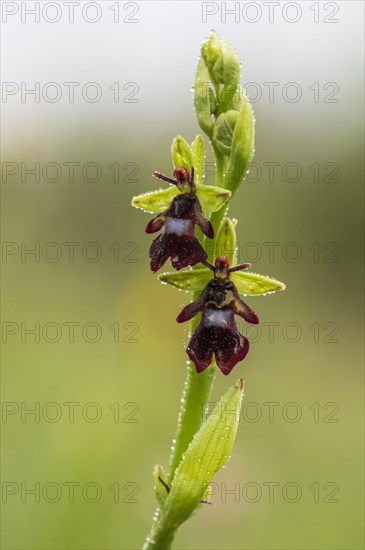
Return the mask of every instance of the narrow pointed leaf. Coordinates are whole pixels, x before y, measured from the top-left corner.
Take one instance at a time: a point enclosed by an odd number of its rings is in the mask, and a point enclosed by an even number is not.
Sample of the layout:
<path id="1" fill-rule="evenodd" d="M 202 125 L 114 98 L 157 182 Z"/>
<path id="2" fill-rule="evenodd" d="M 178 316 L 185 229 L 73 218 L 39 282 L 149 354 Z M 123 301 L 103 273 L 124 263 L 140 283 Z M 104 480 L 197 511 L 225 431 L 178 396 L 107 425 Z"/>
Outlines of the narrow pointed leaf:
<path id="1" fill-rule="evenodd" d="M 192 166 L 192 158 L 190 146 L 188 144 L 179 134 L 174 140 L 172 146 L 172 156 L 174 168 L 183 166 L 190 171 Z"/>
<path id="2" fill-rule="evenodd" d="M 199 291 L 204 289 L 206 285 L 212 278 L 212 272 L 207 268 L 201 268 L 203 269 L 198 269 L 175 272 L 159 274 L 159 278 L 162 283 L 166 283 L 176 287 L 182 290 L 189 291 Z"/>
<path id="3" fill-rule="evenodd" d="M 214 258 L 216 258 L 219 256 L 226 256 L 228 259 L 231 266 L 236 264 L 236 238 L 235 223 L 229 218 L 224 218 L 218 230 Z"/>
<path id="4" fill-rule="evenodd" d="M 286 289 L 285 284 L 272 278 L 271 278 L 257 274 L 245 272 L 233 272 L 231 278 L 240 294 L 251 295 L 260 295 L 280 291 Z"/>
<path id="5" fill-rule="evenodd" d="M 239 422 L 241 404 L 243 393 L 243 380 L 241 379 L 227 391 L 221 399 L 216 410 L 211 414 L 198 431 L 184 454 L 181 462 L 176 471 L 171 485 L 171 489 L 163 507 L 161 519 L 169 525 L 178 526 L 192 515 L 199 505 L 213 477 L 226 463 L 231 455 Z"/>
<path id="6" fill-rule="evenodd" d="M 205 155 L 204 143 L 203 139 L 201 135 L 197 135 L 191 147 L 192 159 L 192 165 L 195 171 L 195 184 L 203 184 L 203 167 Z"/>
<path id="7" fill-rule="evenodd" d="M 160 213 L 165 211 L 170 205 L 172 201 L 179 193 L 179 189 L 175 186 L 171 186 L 166 189 L 162 189 L 155 191 L 139 195 L 134 197 L 131 204 L 136 208 L 140 208 L 148 212 L 155 213 Z"/>
<path id="8" fill-rule="evenodd" d="M 196 184 L 196 193 L 199 199 L 202 209 L 207 212 L 215 212 L 219 210 L 230 198 L 232 194 L 229 190 L 221 188 L 216 186 L 206 185 L 202 185 Z"/>

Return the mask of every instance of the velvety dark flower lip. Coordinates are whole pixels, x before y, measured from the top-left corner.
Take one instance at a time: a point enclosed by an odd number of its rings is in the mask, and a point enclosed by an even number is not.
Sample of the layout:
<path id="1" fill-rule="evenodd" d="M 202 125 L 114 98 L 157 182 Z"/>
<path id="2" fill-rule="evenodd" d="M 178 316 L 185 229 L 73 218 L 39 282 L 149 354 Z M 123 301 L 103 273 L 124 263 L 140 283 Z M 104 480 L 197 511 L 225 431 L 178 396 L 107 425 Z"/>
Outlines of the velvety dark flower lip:
<path id="1" fill-rule="evenodd" d="M 157 172 L 153 174 L 156 178 L 175 184 L 181 192 L 172 201 L 168 209 L 159 214 L 148 223 L 145 232 L 149 234 L 157 232 L 164 227 L 164 232 L 153 240 L 149 251 L 151 271 L 156 273 L 164 264 L 170 257 L 172 266 L 177 270 L 205 261 L 207 254 L 197 238 L 195 231 L 195 223 L 199 226 L 204 234 L 210 238 L 214 237 L 214 231 L 210 221 L 203 216 L 199 200 L 195 193 L 194 172 L 193 167 L 191 173 L 184 167 L 179 167 L 174 170 L 174 179 L 169 178 Z"/>
<path id="2" fill-rule="evenodd" d="M 235 320 L 235 315 L 240 315 L 247 323 L 258 324 L 259 320 L 257 315 L 246 303 L 242 301 L 235 286 L 230 279 L 230 272 L 246 269 L 251 264 L 243 264 L 230 268 L 227 257 L 218 257 L 214 266 L 205 261 L 205 265 L 211 268 L 215 277 L 208 283 L 198 299 L 185 307 L 176 319 L 180 323 L 190 320 L 201 311 L 201 321 L 192 336 L 187 348 L 187 354 L 194 363 L 198 373 L 203 372 L 211 364 L 214 354 L 217 365 L 224 375 L 228 375 L 237 363 L 243 360 L 249 351 L 249 340 L 239 333 Z"/>

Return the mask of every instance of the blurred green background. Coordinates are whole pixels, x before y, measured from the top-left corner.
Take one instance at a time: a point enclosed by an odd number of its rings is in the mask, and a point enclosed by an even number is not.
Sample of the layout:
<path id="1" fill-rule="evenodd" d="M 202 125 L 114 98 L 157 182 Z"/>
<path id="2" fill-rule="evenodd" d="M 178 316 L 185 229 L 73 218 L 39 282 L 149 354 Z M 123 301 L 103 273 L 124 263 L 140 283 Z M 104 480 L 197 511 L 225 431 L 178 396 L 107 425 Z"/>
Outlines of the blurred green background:
<path id="1" fill-rule="evenodd" d="M 255 272 L 272 275 L 288 284 L 285 293 L 247 299 L 261 318 L 261 332 L 241 326 L 252 340 L 251 352 L 228 379 L 217 373 L 213 402 L 241 375 L 246 380 L 245 404 L 234 452 L 228 466 L 217 476 L 212 506 L 206 506 L 180 529 L 175 549 L 292 549 L 363 548 L 363 441 L 362 306 L 363 176 L 362 37 L 363 3 L 337 2 L 327 9 L 318 3 L 318 24 L 308 2 L 298 2 L 302 13 L 296 24 L 284 20 L 296 16 L 283 2 L 277 7 L 272 24 L 265 7 L 256 23 L 254 10 L 223 18 L 220 3 L 211 3 L 216 14 L 201 18 L 207 7 L 198 2 L 99 3 L 101 20 L 87 23 L 76 10 L 74 23 L 69 23 L 65 6 L 59 1 L 62 17 L 55 24 L 14 13 L 3 26 L 2 51 L 3 81 L 17 83 L 20 91 L 2 101 L 3 157 L 2 416 L 2 546 L 8 549 L 140 549 L 155 509 L 152 478 L 154 463 L 167 465 L 185 374 L 187 329 L 174 323 L 175 316 L 190 297 L 160 284 L 149 271 L 148 250 L 151 238 L 143 233 L 149 216 L 129 206 L 132 195 L 156 188 L 153 170 L 171 173 L 170 146 L 176 133 L 192 141 L 199 130 L 194 115 L 191 90 L 200 45 L 213 26 L 232 42 L 243 64 L 243 82 L 254 100 L 259 86 L 263 96 L 253 104 L 256 117 L 256 163 L 229 210 L 239 221 L 237 228 L 241 261 L 252 261 Z M 63 95 L 58 102 L 45 101 L 41 90 L 49 82 L 59 83 Z M 103 91 L 99 101 L 89 102 L 82 97 L 81 88 L 92 81 Z M 30 95 L 21 100 L 21 82 L 30 89 L 40 82 L 40 102 Z M 66 82 L 76 82 L 74 102 L 68 102 Z M 23 171 L 37 164 L 41 167 L 39 180 Z M 25 247 L 39 247 L 39 257 L 25 253 Z M 39 337 L 25 332 L 39 322 Z M 68 166 L 75 162 L 75 179 L 70 181 Z M 299 88 L 302 94 L 296 103 L 289 100 Z M 275 83 L 275 97 L 269 97 L 269 83 Z M 271 179 L 268 163 L 278 163 Z M 116 8 L 119 4 L 119 23 L 113 22 Z M 117 81 L 121 95 L 114 101 Z M 43 91 L 48 98 L 57 89 Z M 327 16 L 338 23 L 323 22 Z"/>

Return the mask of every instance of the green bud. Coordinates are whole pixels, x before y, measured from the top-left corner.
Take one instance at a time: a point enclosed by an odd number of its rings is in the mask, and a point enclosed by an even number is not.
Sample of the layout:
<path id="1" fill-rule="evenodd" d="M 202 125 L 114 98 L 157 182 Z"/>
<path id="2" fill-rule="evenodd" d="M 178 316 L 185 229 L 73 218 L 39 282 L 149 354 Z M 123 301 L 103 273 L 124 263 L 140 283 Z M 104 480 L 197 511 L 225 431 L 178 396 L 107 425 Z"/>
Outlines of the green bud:
<path id="1" fill-rule="evenodd" d="M 194 141 L 191 146 L 192 164 L 194 168 L 195 172 L 195 183 L 199 185 L 203 183 L 203 168 L 205 156 L 205 152 L 204 143 L 203 139 L 201 135 L 197 135 Z"/>
<path id="2" fill-rule="evenodd" d="M 257 274 L 238 271 L 231 274 L 231 278 L 237 289 L 240 294 L 249 295 L 260 295 L 285 290 L 285 284 L 272 278 L 267 277 Z"/>
<path id="3" fill-rule="evenodd" d="M 218 230 L 217 234 L 216 245 L 215 249 L 214 258 L 221 256 L 225 256 L 229 259 L 229 264 L 232 266 L 236 264 L 236 234 L 235 227 L 237 220 L 232 220 L 228 218 L 224 218 Z"/>
<path id="4" fill-rule="evenodd" d="M 240 409 L 243 393 L 243 380 L 241 379 L 227 391 L 221 399 L 215 412 L 210 415 L 195 435 L 175 472 L 170 492 L 161 511 L 161 520 L 166 526 L 176 527 L 185 521 L 194 513 L 207 490 L 209 484 L 214 476 L 227 462 L 232 451 L 239 422 Z"/>
<path id="5" fill-rule="evenodd" d="M 221 188 L 216 186 L 196 184 L 196 193 L 199 199 L 203 211 L 208 212 L 215 212 L 219 210 L 230 198 L 232 194 L 229 190 Z"/>
<path id="6" fill-rule="evenodd" d="M 174 168 L 184 166 L 190 173 L 192 165 L 192 158 L 190 146 L 188 144 L 185 139 L 178 135 L 174 140 L 172 146 L 172 156 Z"/>
<path id="7" fill-rule="evenodd" d="M 216 32 L 212 31 L 209 37 L 206 39 L 201 48 L 202 57 L 209 71 L 213 73 L 213 68 L 218 58 L 221 54 L 221 47 L 220 40 Z"/>
<path id="8" fill-rule="evenodd" d="M 163 273 L 158 276 L 159 280 L 163 283 L 172 285 L 182 290 L 189 291 L 199 291 L 203 290 L 208 283 L 212 278 L 212 273 L 210 269 L 204 268 L 199 269 L 191 269 L 184 271 L 175 272 Z"/>
<path id="9" fill-rule="evenodd" d="M 211 94 L 213 93 L 209 86 L 209 74 L 203 59 L 201 57 L 198 62 L 194 86 L 194 105 L 198 122 L 202 130 L 211 138 L 212 136 L 214 125 L 211 115 L 213 106 L 216 109 L 216 105 L 211 105 Z"/>
<path id="10" fill-rule="evenodd" d="M 233 135 L 239 114 L 236 110 L 231 110 L 224 113 L 222 113 L 218 118 L 215 125 L 213 133 L 213 142 L 221 154 L 230 155 Z"/>
<path id="11" fill-rule="evenodd" d="M 167 476 L 162 466 L 160 465 L 155 465 L 153 474 L 154 478 L 155 495 L 159 506 L 162 507 L 164 504 L 169 492 L 169 488 L 167 484 Z"/>
<path id="12" fill-rule="evenodd" d="M 218 36 L 216 32 L 213 31 L 209 37 L 204 43 L 201 50 L 202 56 L 208 69 L 211 79 L 214 84 L 222 84 L 233 90 L 235 89 L 240 77 L 240 64 L 236 53 L 230 43 L 224 38 Z"/>
<path id="13" fill-rule="evenodd" d="M 232 139 L 231 143 L 229 161 L 227 170 L 230 175 L 231 184 L 230 188 L 234 190 L 245 176 L 249 164 L 253 158 L 254 150 L 254 117 L 252 108 L 247 98 L 245 98 L 237 117 Z"/>
<path id="14" fill-rule="evenodd" d="M 216 61 L 213 67 L 213 72 L 215 79 L 218 83 L 223 84 L 230 90 L 235 90 L 237 84 L 240 78 L 240 64 L 237 55 L 229 42 L 223 38 L 221 40 L 221 52 Z"/>
<path id="15" fill-rule="evenodd" d="M 171 186 L 166 189 L 162 189 L 155 191 L 139 195 L 133 198 L 131 203 L 133 207 L 139 208 L 151 213 L 161 213 L 168 209 L 173 199 L 180 193 L 179 189 L 175 186 Z"/>

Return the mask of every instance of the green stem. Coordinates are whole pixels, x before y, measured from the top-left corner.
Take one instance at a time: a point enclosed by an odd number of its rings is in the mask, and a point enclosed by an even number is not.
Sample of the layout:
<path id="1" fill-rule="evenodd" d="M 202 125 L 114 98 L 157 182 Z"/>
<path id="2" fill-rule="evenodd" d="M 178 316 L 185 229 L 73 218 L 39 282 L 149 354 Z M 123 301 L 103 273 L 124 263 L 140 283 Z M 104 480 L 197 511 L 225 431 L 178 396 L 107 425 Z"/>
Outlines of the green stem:
<path id="1" fill-rule="evenodd" d="M 155 519 L 151 530 L 143 546 L 143 550 L 167 550 L 169 549 L 176 533 L 176 529 L 168 528 L 164 522 L 161 514 L 156 513 L 159 515 L 155 515 Z"/>
<path id="2" fill-rule="evenodd" d="M 194 436 L 203 422 L 206 405 L 209 400 L 215 376 L 216 366 L 214 360 L 210 367 L 200 374 L 196 373 L 195 366 L 191 361 L 187 361 L 187 373 L 178 418 L 176 435 L 172 445 L 167 483 L 171 485 L 175 471 Z M 157 509 L 150 533 L 146 540 L 143 550 L 165 550 L 169 549 L 176 533 L 177 527 L 173 528 L 166 524 L 164 516 L 161 510 Z M 213 146 L 216 162 L 216 170 L 215 185 L 231 189 L 233 195 L 237 188 L 236 182 L 231 180 L 230 173 L 225 173 L 227 162 L 226 158 Z M 218 228 L 226 213 L 228 207 L 224 206 L 219 211 L 212 214 L 210 219 L 216 236 Z M 213 263 L 216 238 L 209 242 L 209 248 L 206 236 L 202 241 L 203 247 L 209 251 L 208 260 Z M 199 322 L 199 318 L 195 317 L 191 322 L 190 333 L 194 332 Z M 193 302 L 201 295 L 199 291 L 193 293 Z"/>
<path id="3" fill-rule="evenodd" d="M 172 445 L 168 478 L 169 486 L 173 479 L 175 471 L 191 441 L 203 422 L 206 405 L 209 400 L 215 376 L 216 369 L 215 362 L 204 372 L 197 374 L 194 364 L 187 360 L 187 373 L 178 418 L 176 435 Z M 153 524 L 142 550 L 167 550 L 172 543 L 176 530 L 166 526 L 163 515 L 159 509 L 155 513 Z M 216 163 L 216 173 L 215 182 L 216 186 L 222 186 L 225 162 L 224 157 L 214 148 Z M 216 234 L 220 223 L 225 215 L 226 207 L 224 207 L 210 217 Z M 199 318 L 195 317 L 191 322 L 190 334 L 195 330 L 199 322 Z M 215 239 L 210 241 L 211 259 L 214 257 Z M 193 302 L 201 295 L 199 291 L 193 293 Z M 202 246 L 206 244 L 204 238 Z"/>

